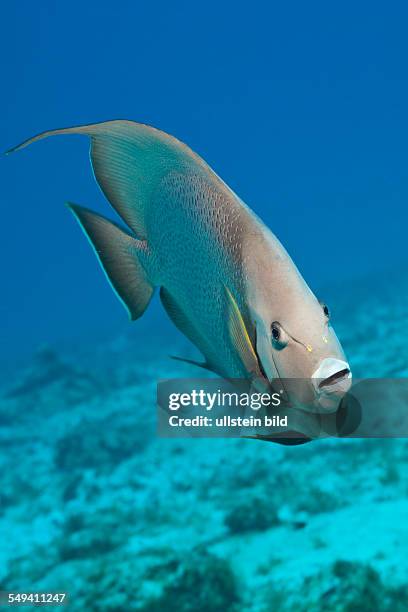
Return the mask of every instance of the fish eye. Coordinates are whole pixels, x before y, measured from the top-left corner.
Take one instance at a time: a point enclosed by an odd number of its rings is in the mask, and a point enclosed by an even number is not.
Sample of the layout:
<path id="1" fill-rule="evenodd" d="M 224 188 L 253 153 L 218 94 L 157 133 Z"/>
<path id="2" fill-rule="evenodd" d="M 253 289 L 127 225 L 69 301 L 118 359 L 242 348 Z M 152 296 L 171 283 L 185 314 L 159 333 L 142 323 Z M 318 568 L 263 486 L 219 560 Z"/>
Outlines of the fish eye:
<path id="1" fill-rule="evenodd" d="M 323 312 L 327 319 L 331 318 L 330 317 L 330 311 L 328 307 L 325 303 L 321 302 L 321 307 L 322 305 Z"/>
<path id="2" fill-rule="evenodd" d="M 280 329 L 277 323 L 275 321 L 271 326 L 271 330 L 272 338 L 276 341 L 278 341 L 280 337 L 281 333 Z"/>
<path id="3" fill-rule="evenodd" d="M 284 331 L 278 322 L 274 321 L 271 325 L 271 332 L 272 342 L 276 349 L 280 349 L 284 348 L 287 344 L 287 339 Z"/>

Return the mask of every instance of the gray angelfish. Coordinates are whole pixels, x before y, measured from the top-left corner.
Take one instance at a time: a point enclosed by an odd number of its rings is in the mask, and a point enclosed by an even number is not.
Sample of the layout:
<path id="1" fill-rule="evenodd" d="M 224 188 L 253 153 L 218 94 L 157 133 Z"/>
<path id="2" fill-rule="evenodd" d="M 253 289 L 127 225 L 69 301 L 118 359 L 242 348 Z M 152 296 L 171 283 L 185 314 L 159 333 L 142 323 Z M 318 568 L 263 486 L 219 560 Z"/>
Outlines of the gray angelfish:
<path id="1" fill-rule="evenodd" d="M 71 209 L 87 236 L 115 292 L 126 308 L 132 320 L 139 318 L 147 308 L 155 288 L 159 288 L 163 306 L 174 323 L 198 348 L 205 357 L 204 366 L 224 377 L 258 379 L 271 382 L 280 379 L 294 405 L 313 411 L 317 407 L 334 410 L 351 383 L 351 372 L 337 337 L 329 322 L 328 308 L 317 300 L 279 240 L 197 154 L 175 138 L 154 128 L 130 121 L 120 120 L 44 132 L 13 149 L 20 149 L 37 140 L 56 134 L 84 134 L 91 138 L 90 158 L 96 179 L 103 192 L 124 223 L 124 228 L 82 206 L 71 205 Z M 286 379 L 302 380 L 303 384 L 288 386 Z"/>

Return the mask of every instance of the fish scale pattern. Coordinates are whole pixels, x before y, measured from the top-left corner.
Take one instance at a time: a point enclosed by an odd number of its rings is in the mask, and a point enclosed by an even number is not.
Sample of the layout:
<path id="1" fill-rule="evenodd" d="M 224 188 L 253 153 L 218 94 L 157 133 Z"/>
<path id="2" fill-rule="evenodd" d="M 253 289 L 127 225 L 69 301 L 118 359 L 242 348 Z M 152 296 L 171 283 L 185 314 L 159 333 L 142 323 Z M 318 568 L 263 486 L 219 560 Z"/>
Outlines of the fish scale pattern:
<path id="1" fill-rule="evenodd" d="M 166 288 L 185 311 L 190 313 L 200 333 L 207 341 L 204 346 L 198 347 L 212 360 L 222 363 L 226 370 L 238 376 L 243 375 L 240 363 L 231 348 L 225 324 L 225 298 L 224 285 L 229 287 L 239 303 L 243 292 L 243 278 L 240 264 L 242 243 L 245 226 L 242 222 L 243 208 L 232 192 L 225 187 L 222 192 L 205 175 L 185 173 L 173 171 L 163 178 L 155 192 L 145 220 L 148 241 L 151 245 L 152 259 L 149 273 L 157 284 Z"/>

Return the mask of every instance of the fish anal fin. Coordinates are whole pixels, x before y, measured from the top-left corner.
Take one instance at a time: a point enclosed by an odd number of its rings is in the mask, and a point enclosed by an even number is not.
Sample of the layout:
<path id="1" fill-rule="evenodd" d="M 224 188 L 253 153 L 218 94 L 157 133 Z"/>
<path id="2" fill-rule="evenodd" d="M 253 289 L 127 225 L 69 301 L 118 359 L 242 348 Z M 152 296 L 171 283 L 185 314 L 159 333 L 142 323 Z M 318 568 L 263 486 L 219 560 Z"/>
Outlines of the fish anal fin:
<path id="1" fill-rule="evenodd" d="M 114 291 L 127 310 L 131 321 L 139 318 L 147 308 L 154 290 L 139 259 L 142 254 L 146 257 L 147 247 L 146 242 L 138 240 L 110 220 L 84 207 L 72 204 L 67 204 L 87 237 Z"/>
<path id="2" fill-rule="evenodd" d="M 177 328 L 205 355 L 205 362 L 201 363 L 183 359 L 180 360 L 189 362 L 219 374 L 219 373 L 213 365 L 210 358 L 210 348 L 208 344 L 177 302 L 172 296 L 169 291 L 162 287 L 160 288 L 160 299 L 169 317 Z"/>

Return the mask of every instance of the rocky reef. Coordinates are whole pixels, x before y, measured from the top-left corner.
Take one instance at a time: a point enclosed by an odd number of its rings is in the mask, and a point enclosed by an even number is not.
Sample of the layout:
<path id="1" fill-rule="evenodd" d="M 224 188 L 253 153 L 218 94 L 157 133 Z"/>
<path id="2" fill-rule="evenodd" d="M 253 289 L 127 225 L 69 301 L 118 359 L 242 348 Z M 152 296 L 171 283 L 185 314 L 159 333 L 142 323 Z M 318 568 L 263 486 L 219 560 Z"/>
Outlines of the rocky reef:
<path id="1" fill-rule="evenodd" d="M 185 341 L 176 334 L 166 341 L 144 337 L 141 324 L 137 342 L 132 338 L 107 343 L 97 356 L 81 360 L 44 347 L 17 377 L 3 386 L 0 408 L 0 583 L 1 589 L 68 591 L 70 610 L 169 612 L 273 611 L 322 612 L 401 612 L 408 608 L 408 470 L 408 446 L 405 440 L 325 440 L 293 448 L 251 440 L 227 439 L 160 439 L 155 436 L 155 386 L 157 379 L 198 375 L 192 367 L 167 359 L 167 353 L 185 354 Z M 408 325 L 408 295 L 404 284 L 397 292 L 356 290 L 351 301 L 333 289 L 331 303 L 338 305 L 336 325 L 357 376 L 407 376 L 408 346 L 402 330 Z"/>

